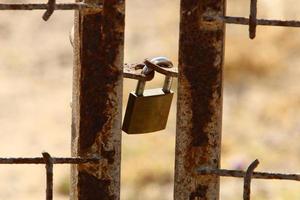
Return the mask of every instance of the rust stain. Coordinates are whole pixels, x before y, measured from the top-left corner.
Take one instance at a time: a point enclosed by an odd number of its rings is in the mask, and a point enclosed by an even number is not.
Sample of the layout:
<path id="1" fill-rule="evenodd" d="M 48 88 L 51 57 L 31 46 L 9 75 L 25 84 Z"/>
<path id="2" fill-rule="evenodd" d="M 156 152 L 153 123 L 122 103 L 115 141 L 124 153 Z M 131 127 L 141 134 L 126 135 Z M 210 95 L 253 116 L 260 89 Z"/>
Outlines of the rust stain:
<path id="1" fill-rule="evenodd" d="M 94 199 L 109 200 L 116 199 L 115 195 L 110 193 L 110 188 L 111 180 L 106 179 L 108 180 L 99 179 L 96 177 L 85 172 L 79 172 L 78 175 L 79 182 L 79 186 L 78 187 L 80 188 L 79 193 L 80 200 L 96 200 Z"/>
<path id="2" fill-rule="evenodd" d="M 179 57 L 179 79 L 177 125 L 176 148 L 175 189 L 174 196 L 176 200 L 197 199 L 218 199 L 219 178 L 212 176 L 203 176 L 199 177 L 196 172 L 196 167 L 208 167 L 215 168 L 219 167 L 220 158 L 222 107 L 222 84 L 223 50 L 224 28 L 223 24 L 215 21 L 208 23 L 203 21 L 203 16 L 207 14 L 223 14 L 225 7 L 225 0 L 205 0 L 201 1 L 187 0 L 181 0 L 180 44 Z"/>
<path id="3" fill-rule="evenodd" d="M 202 199 L 206 198 L 207 190 L 208 190 L 208 186 L 202 185 L 198 185 L 198 186 L 195 191 L 196 192 L 192 192 L 189 197 L 189 200 L 193 200 Z"/>
<path id="4" fill-rule="evenodd" d="M 223 53 L 216 46 L 216 44 L 223 40 L 224 33 L 223 30 L 206 30 L 205 27 L 199 29 L 198 20 L 194 19 L 197 15 L 197 12 L 192 12 L 189 17 L 187 14 L 185 21 L 184 19 L 181 25 L 181 32 L 186 34 L 181 34 L 180 41 L 181 47 L 180 52 L 181 56 L 179 61 L 182 65 L 182 72 L 190 84 L 190 90 L 192 98 L 192 108 L 194 113 L 192 120 L 193 127 L 191 132 L 193 137 L 191 146 L 202 146 L 208 144 L 208 137 L 205 133 L 206 126 L 210 122 L 215 110 L 211 102 L 214 97 L 212 96 L 216 91 L 218 95 L 218 98 L 221 98 L 222 92 L 222 85 L 221 83 L 222 69 L 219 62 L 216 66 L 215 59 Z M 202 8 L 211 5 L 218 1 L 202 1 Z M 183 5 L 183 9 L 186 9 L 190 4 Z"/>
<path id="5" fill-rule="evenodd" d="M 103 0 L 103 12 L 88 11 L 81 11 L 76 22 L 79 33 L 75 39 L 75 60 L 75 83 L 73 95 L 74 102 L 73 125 L 75 131 L 72 136 L 76 147 L 73 147 L 73 153 L 82 157 L 91 156 L 99 156 L 101 161 L 94 164 L 82 164 L 77 166 L 74 170 L 74 174 L 78 173 L 78 177 L 73 177 L 72 197 L 79 200 L 92 199 L 116 200 L 120 198 L 120 160 L 121 122 L 122 85 L 124 33 L 124 20 L 125 2 L 121 0 Z M 88 2 L 99 3 L 98 0 L 91 0 Z"/>
<path id="6" fill-rule="evenodd" d="M 87 17 L 83 17 L 82 27 L 82 44 L 81 48 L 85 48 L 81 52 L 81 76 L 80 100 L 81 104 L 80 111 L 81 111 L 80 115 L 80 138 L 85 138 L 80 140 L 80 151 L 83 151 L 92 145 L 94 142 L 98 132 L 99 132 L 108 118 L 104 115 L 103 117 L 103 111 L 105 107 L 105 102 L 107 98 L 107 94 L 105 95 L 106 89 L 104 84 L 103 86 L 104 80 L 100 79 L 105 68 L 100 66 L 101 60 L 100 56 L 102 52 L 101 47 L 101 38 L 102 28 L 100 23 L 97 23 L 103 19 L 101 13 L 96 13 L 98 14 L 90 15 Z M 101 93 L 106 96 L 100 96 Z M 103 83 L 99 85 L 99 81 Z"/>
<path id="7" fill-rule="evenodd" d="M 115 85 L 122 73 L 120 66 L 112 66 L 119 52 L 118 51 L 120 43 L 123 43 L 123 39 L 120 33 L 116 34 L 108 21 L 109 17 L 103 18 L 101 13 L 96 13 L 83 18 L 82 26 L 85 27 L 82 31 L 82 48 L 85 48 L 81 55 L 82 68 L 81 75 L 81 94 L 80 98 L 81 106 L 81 119 L 80 126 L 84 136 L 84 140 L 80 140 L 80 148 L 83 153 L 95 143 L 98 132 L 105 133 L 109 131 L 102 129 L 107 124 L 111 124 L 112 116 L 115 111 L 113 107 L 117 102 L 111 98 L 109 94 L 115 93 L 114 92 Z M 104 23 L 98 23 L 102 21 Z"/>
<path id="8" fill-rule="evenodd" d="M 105 149 L 102 145 L 101 150 L 101 156 L 105 159 L 107 159 L 108 163 L 109 164 L 113 164 L 115 159 L 114 160 L 116 153 L 115 149 L 111 150 L 105 150 Z"/>

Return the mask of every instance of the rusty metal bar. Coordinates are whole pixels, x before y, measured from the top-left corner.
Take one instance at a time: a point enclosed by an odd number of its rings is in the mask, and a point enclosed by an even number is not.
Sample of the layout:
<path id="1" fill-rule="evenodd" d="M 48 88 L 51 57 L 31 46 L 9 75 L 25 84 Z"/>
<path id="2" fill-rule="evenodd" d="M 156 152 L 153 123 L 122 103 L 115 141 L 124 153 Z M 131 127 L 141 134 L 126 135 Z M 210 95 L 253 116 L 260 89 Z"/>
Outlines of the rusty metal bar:
<path id="1" fill-rule="evenodd" d="M 257 18 L 257 0 L 251 0 L 250 7 L 249 25 L 249 35 L 250 39 L 254 39 L 256 35 Z"/>
<path id="2" fill-rule="evenodd" d="M 181 0 L 181 8 L 179 52 L 179 64 L 177 114 L 176 145 L 175 177 L 174 190 L 174 200 L 219 199 L 219 177 L 211 175 L 205 176 L 198 176 L 195 170 L 199 167 L 219 168 L 220 161 L 221 141 L 222 107 L 222 82 L 225 28 L 224 23 L 219 21 L 207 22 L 203 20 L 204 16 L 213 13 L 224 17 L 226 0 L 205 0 L 199 1 Z"/>
<path id="3" fill-rule="evenodd" d="M 46 166 L 46 200 L 52 200 L 53 198 L 53 160 L 50 154 L 46 152 L 44 152 L 42 153 L 44 161 L 46 165 L 45 168 Z"/>
<path id="4" fill-rule="evenodd" d="M 243 178 L 246 176 L 246 172 L 245 171 L 237 170 L 217 169 L 213 169 L 201 168 L 197 170 L 197 171 L 199 175 L 213 175 L 227 177 Z M 270 179 L 287 180 L 300 181 L 300 174 L 289 174 L 279 173 L 259 172 L 253 172 L 252 178 L 257 179 Z"/>
<path id="5" fill-rule="evenodd" d="M 5 3 L 0 3 L 0 10 L 45 10 L 49 7 L 47 3 L 37 3 L 21 4 Z M 77 2 L 79 3 L 56 3 L 54 9 L 57 10 L 75 10 L 92 9 L 101 10 L 103 6 L 100 4 L 96 4 Z"/>
<path id="6" fill-rule="evenodd" d="M 251 181 L 253 173 L 256 167 L 258 166 L 259 162 L 257 159 L 255 161 L 251 163 L 247 169 L 246 174 L 244 178 L 244 186 L 243 199 L 246 200 L 250 200 L 251 186 Z"/>
<path id="7" fill-rule="evenodd" d="M 48 7 L 42 18 L 43 18 L 44 21 L 46 21 L 50 18 L 53 13 L 55 9 L 56 0 L 48 0 L 47 7 L 48 5 Z"/>
<path id="8" fill-rule="evenodd" d="M 36 157 L 34 158 L 0 158 L 0 164 L 45 164 L 45 162 L 44 158 L 40 157 Z M 100 161 L 100 158 L 64 158 L 52 157 L 53 163 L 54 164 L 80 164 L 98 162 Z"/>
<path id="9" fill-rule="evenodd" d="M 126 78 L 139 80 L 144 81 L 149 81 L 153 79 L 155 72 L 146 74 L 142 73 L 144 65 L 145 64 L 139 63 L 137 64 L 124 64 L 123 69 L 123 77 Z"/>
<path id="10" fill-rule="evenodd" d="M 249 25 L 249 18 L 242 17 L 224 16 L 211 16 L 205 15 L 207 16 L 203 16 L 203 20 L 207 21 L 208 22 L 217 21 L 226 23 L 230 24 Z M 260 19 L 256 19 L 257 25 L 268 26 L 275 26 L 290 27 L 299 28 L 300 26 L 300 21 L 292 20 L 276 20 Z"/>
<path id="11" fill-rule="evenodd" d="M 125 0 L 86 0 L 85 3 L 102 3 L 103 7 L 102 12 L 91 10 L 83 10 L 75 13 L 74 39 L 74 50 L 75 56 L 74 71 L 72 112 L 72 155 L 84 157 L 91 156 L 97 156 L 101 157 L 101 161 L 96 164 L 83 164 L 72 167 L 71 200 L 94 200 L 98 199 L 113 200 L 118 200 L 120 196 L 121 129 L 122 97 L 123 60 L 125 15 Z"/>

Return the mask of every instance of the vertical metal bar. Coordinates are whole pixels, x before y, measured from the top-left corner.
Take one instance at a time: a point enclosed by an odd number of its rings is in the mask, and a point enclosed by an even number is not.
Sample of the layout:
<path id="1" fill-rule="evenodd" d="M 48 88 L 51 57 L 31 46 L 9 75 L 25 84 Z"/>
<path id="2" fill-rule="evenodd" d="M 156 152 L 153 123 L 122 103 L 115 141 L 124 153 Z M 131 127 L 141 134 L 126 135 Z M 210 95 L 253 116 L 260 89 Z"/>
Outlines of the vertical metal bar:
<path id="1" fill-rule="evenodd" d="M 176 147 L 174 200 L 202 200 L 207 199 L 214 200 L 219 198 L 219 177 L 214 175 L 197 176 L 197 168 L 219 168 L 220 162 L 221 140 L 222 112 L 222 82 L 225 26 L 223 22 L 207 22 L 203 20 L 203 16 L 224 16 L 226 0 L 203 0 L 199 1 L 189 0 L 181 0 L 180 23 L 179 68 L 177 114 Z"/>
<path id="2" fill-rule="evenodd" d="M 259 162 L 257 159 L 251 163 L 247 169 L 246 174 L 244 178 L 244 186 L 243 199 L 246 200 L 250 200 L 251 186 L 251 181 L 253 173 L 256 167 L 258 166 Z"/>
<path id="3" fill-rule="evenodd" d="M 45 152 L 42 153 L 44 159 L 46 170 L 46 200 L 52 200 L 53 198 L 53 160 L 49 153 Z"/>
<path id="4" fill-rule="evenodd" d="M 124 30 L 125 0 L 86 0 L 85 3 L 90 3 L 103 4 L 103 12 L 87 10 L 76 12 L 75 17 L 75 24 L 74 28 L 75 32 L 74 49 L 75 58 L 74 71 L 72 112 L 72 156 L 91 157 L 96 156 L 102 158 L 97 164 L 82 164 L 72 167 L 71 199 L 78 200 L 116 200 L 120 198 L 120 164 L 121 138 L 122 92 L 122 73 L 124 41 Z"/>
<path id="5" fill-rule="evenodd" d="M 257 17 L 257 0 L 251 0 L 250 7 L 249 25 L 249 35 L 250 39 L 254 39 L 256 36 Z"/>

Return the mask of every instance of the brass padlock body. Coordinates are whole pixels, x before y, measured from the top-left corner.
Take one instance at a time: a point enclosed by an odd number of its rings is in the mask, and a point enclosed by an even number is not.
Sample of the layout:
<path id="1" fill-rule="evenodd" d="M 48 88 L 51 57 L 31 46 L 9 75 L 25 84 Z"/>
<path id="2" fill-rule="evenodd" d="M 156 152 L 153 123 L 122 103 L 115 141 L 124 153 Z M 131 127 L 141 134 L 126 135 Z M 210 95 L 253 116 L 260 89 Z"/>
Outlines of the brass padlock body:
<path id="1" fill-rule="evenodd" d="M 146 133 L 157 131 L 165 129 L 167 122 L 170 109 L 174 92 L 172 91 L 166 93 L 162 91 L 162 88 L 158 88 L 152 89 L 145 90 L 142 96 L 138 96 L 133 92 L 130 93 L 124 119 L 123 124 L 122 130 L 129 134 L 133 134 Z"/>

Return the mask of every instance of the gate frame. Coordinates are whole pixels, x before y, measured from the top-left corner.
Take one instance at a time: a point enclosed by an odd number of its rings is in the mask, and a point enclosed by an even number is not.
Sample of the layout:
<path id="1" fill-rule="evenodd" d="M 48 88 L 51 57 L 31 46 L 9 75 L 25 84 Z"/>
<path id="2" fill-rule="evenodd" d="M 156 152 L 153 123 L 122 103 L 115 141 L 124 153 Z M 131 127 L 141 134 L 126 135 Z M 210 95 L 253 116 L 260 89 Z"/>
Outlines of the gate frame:
<path id="1" fill-rule="evenodd" d="M 174 199 L 178 200 L 215 199 L 219 199 L 219 177 L 214 175 L 199 176 L 196 169 L 199 167 L 216 169 L 220 168 L 221 143 L 222 119 L 223 85 L 223 66 L 224 48 L 225 26 L 223 22 L 213 21 L 208 22 L 204 20 L 204 16 L 225 16 L 226 0 L 205 0 L 199 1 L 181 0 L 180 21 L 179 58 L 178 92 L 177 111 L 176 142 L 175 174 L 174 193 Z"/>
<path id="2" fill-rule="evenodd" d="M 88 10 L 76 11 L 75 17 L 74 56 L 73 98 L 72 107 L 72 156 L 89 157 L 101 157 L 100 161 L 96 164 L 81 164 L 72 166 L 71 191 L 71 199 L 76 200 L 95 200 L 100 198 L 105 200 L 112 199 L 116 200 L 120 199 L 120 176 L 121 154 L 121 134 L 122 106 L 123 68 L 125 13 L 125 0 L 85 0 L 84 3 L 104 5 L 102 11 Z"/>
<path id="3" fill-rule="evenodd" d="M 16 158 L 0 158 L 0 164 L 45 164 L 46 170 L 46 200 L 53 200 L 53 164 L 72 164 L 72 171 L 71 198 L 75 200 L 82 199 L 87 199 L 91 200 L 99 198 L 106 200 L 120 199 L 120 165 L 121 137 L 122 91 L 123 78 L 129 78 L 141 80 L 151 80 L 153 76 L 148 77 L 140 73 L 136 73 L 135 65 L 125 65 L 125 71 L 123 71 L 125 1 L 121 0 L 76 0 L 76 3 L 62 3 L 56 4 L 56 0 L 48 0 L 48 3 L 24 4 L 0 3 L 0 10 L 46 10 L 42 18 L 47 21 L 55 10 L 78 10 L 75 15 L 74 67 L 73 86 L 72 119 L 72 157 L 53 157 L 47 152 L 42 153 L 43 157 Z M 292 174 L 261 172 L 254 171 L 259 164 L 259 160 L 254 160 L 245 171 L 237 170 L 220 169 L 221 134 L 222 118 L 223 70 L 225 23 L 244 25 L 249 25 L 249 39 L 255 39 L 257 25 L 270 26 L 300 27 L 300 21 L 291 20 L 287 21 L 281 20 L 257 19 L 257 0 L 250 0 L 250 18 L 225 16 L 226 0 L 205 0 L 201 1 L 181 0 L 178 101 L 176 144 L 174 200 L 219 199 L 219 176 L 229 177 L 244 178 L 244 200 L 250 200 L 251 178 L 300 181 L 300 174 Z M 176 71 L 163 70 L 158 66 L 148 61 L 152 66 L 154 70 L 166 75 L 177 77 Z"/>

